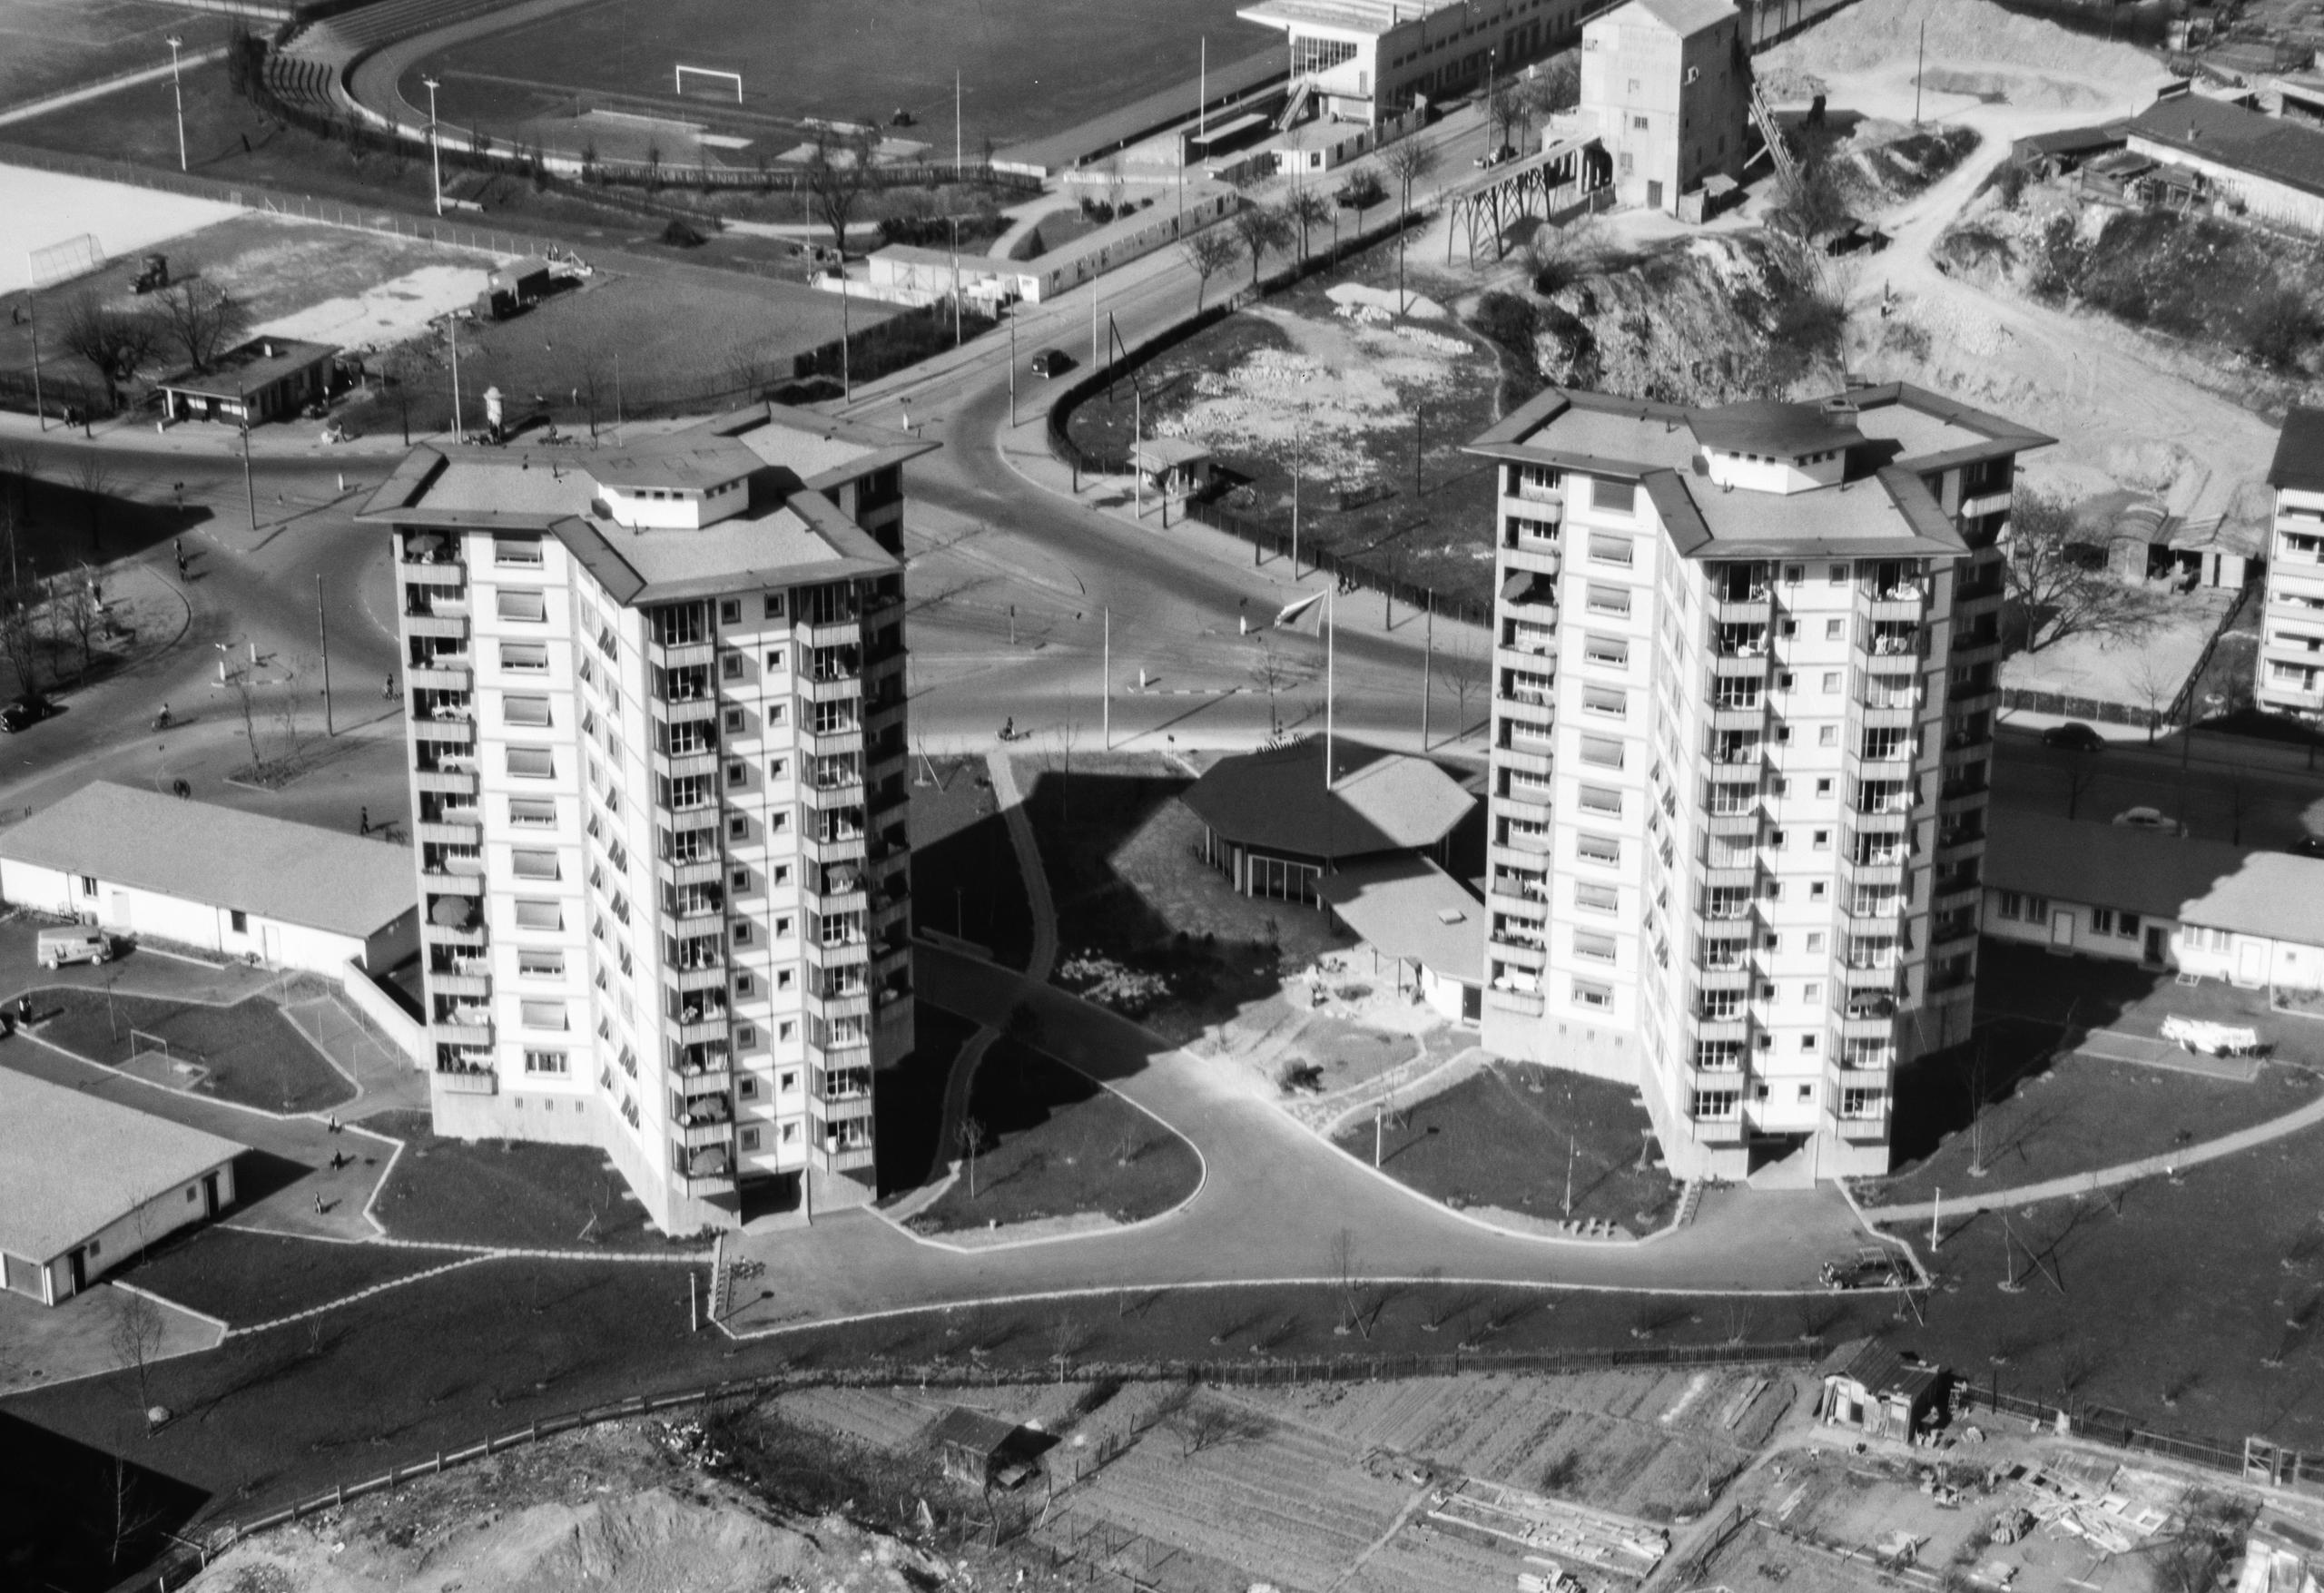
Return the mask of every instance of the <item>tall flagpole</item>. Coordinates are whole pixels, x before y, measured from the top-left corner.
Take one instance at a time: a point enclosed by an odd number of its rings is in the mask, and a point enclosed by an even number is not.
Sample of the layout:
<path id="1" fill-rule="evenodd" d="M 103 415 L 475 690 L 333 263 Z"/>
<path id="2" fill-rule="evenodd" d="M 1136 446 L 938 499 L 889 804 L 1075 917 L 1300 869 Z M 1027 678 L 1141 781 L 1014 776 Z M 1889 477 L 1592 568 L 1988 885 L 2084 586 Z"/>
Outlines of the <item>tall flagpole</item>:
<path id="1" fill-rule="evenodd" d="M 1327 792 L 1334 783 L 1334 695 L 1335 674 L 1335 618 L 1336 589 L 1327 600 L 1324 618 L 1326 648 L 1325 738 L 1324 782 Z"/>
<path id="2" fill-rule="evenodd" d="M 955 181 L 959 181 L 964 159 L 964 146 L 962 137 L 961 98 L 961 80 L 960 72 L 956 67 L 956 112 L 955 123 L 956 140 Z"/>
<path id="3" fill-rule="evenodd" d="M 1422 690 L 1421 751 L 1424 755 L 1428 750 L 1430 728 L 1430 693 L 1433 664 L 1433 610 L 1432 598 L 1426 612 Z"/>

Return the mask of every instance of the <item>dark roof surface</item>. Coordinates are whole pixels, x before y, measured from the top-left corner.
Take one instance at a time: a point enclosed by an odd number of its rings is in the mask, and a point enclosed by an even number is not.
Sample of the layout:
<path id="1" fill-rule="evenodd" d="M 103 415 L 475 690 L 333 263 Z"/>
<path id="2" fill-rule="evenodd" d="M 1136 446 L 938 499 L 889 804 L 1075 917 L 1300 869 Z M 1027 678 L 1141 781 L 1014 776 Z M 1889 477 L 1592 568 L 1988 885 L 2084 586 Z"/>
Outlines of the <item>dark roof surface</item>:
<path id="1" fill-rule="evenodd" d="M 2324 408 L 2303 407 L 2291 408 L 2283 425 L 2267 478 L 2270 487 L 2307 491 L 2324 491 Z"/>
<path id="2" fill-rule="evenodd" d="M 1865 440 L 1851 415 L 1835 415 L 1817 404 L 1762 400 L 1751 400 L 1691 411 L 1689 423 L 1697 439 L 1708 447 L 1793 458 L 1814 452 L 1845 449 Z"/>
<path id="3" fill-rule="evenodd" d="M 335 345 L 271 336 L 254 339 L 216 358 L 205 371 L 186 368 L 163 378 L 157 385 L 165 388 L 209 397 L 241 398 L 337 354 Z"/>
<path id="4" fill-rule="evenodd" d="M 1337 738 L 1333 744 L 1333 780 L 1327 793 L 1323 776 L 1324 741 L 1311 736 L 1285 746 L 1225 759 L 1186 792 L 1181 800 L 1212 830 L 1229 841 L 1280 855 L 1334 859 L 1431 847 L 1451 831 L 1475 804 L 1459 782 L 1430 761 Z"/>
<path id="5" fill-rule="evenodd" d="M 949 1409 L 929 1430 L 928 1439 L 931 1445 L 957 1444 L 990 1455 L 1004 1448 L 1018 1430 L 1014 1423 L 972 1409 L 956 1406 Z"/>
<path id="6" fill-rule="evenodd" d="M 2312 194 L 2324 195 L 2324 133 L 2295 121 L 2268 116 L 2222 101 L 2190 93 L 2156 103 L 2130 122 L 2129 133 Z"/>
<path id="7" fill-rule="evenodd" d="M 2324 860 L 2143 829 L 2014 811 L 1993 827 L 1985 855 L 1984 880 L 1989 887 L 2310 945 L 2324 946 Z"/>
<path id="8" fill-rule="evenodd" d="M 1874 1338 L 1845 1342 L 1835 1349 L 1818 1368 L 1819 1376 L 1826 1378 L 1840 1377 L 1857 1383 L 1876 1398 L 1896 1392 L 1915 1400 L 1943 1375 L 1943 1369 L 1917 1361 Z"/>

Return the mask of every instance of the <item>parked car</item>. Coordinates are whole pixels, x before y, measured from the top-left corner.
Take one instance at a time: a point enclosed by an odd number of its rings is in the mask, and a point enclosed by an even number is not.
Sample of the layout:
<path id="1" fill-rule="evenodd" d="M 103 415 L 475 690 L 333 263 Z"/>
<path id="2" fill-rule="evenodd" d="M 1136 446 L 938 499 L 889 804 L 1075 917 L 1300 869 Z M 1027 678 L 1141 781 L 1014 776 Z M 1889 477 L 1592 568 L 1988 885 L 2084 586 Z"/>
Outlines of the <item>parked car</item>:
<path id="1" fill-rule="evenodd" d="M 0 732 L 14 733 L 24 730 L 49 716 L 55 711 L 54 704 L 36 694 L 26 693 L 0 709 Z"/>
<path id="2" fill-rule="evenodd" d="M 2046 729 L 2041 737 L 2043 744 L 2078 752 L 2092 752 L 2102 750 L 2105 745 L 2104 738 L 2086 723 L 2070 721 Z"/>
<path id="3" fill-rule="evenodd" d="M 2176 832 L 2180 828 L 2179 822 L 2152 807 L 2139 806 L 2128 809 L 2113 817 L 2112 823 L 2118 826 Z"/>
<path id="4" fill-rule="evenodd" d="M 1826 1288 L 1843 1291 L 1892 1286 L 1911 1281 L 1897 1256 L 1885 1249 L 1865 1248 L 1847 1258 L 1826 1261 L 1819 1269 L 1819 1280 Z"/>
<path id="5" fill-rule="evenodd" d="M 1034 375 L 1046 379 L 1060 375 L 1073 368 L 1075 362 L 1070 356 L 1059 349 L 1049 349 L 1040 351 L 1034 356 L 1030 368 Z"/>
<path id="6" fill-rule="evenodd" d="M 2290 849 L 2294 854 L 2304 857 L 2324 859 L 2324 836 L 2310 834 L 2302 836 Z"/>
<path id="7" fill-rule="evenodd" d="M 1517 152 L 1513 146 L 1503 144 L 1475 159 L 1473 164 L 1477 169 L 1483 170 L 1493 168 L 1514 158 Z"/>
<path id="8" fill-rule="evenodd" d="M 41 929 L 36 935 L 35 959 L 43 969 L 53 970 L 65 964 L 85 962 L 102 966 L 113 955 L 110 939 L 103 931 L 89 926 Z"/>

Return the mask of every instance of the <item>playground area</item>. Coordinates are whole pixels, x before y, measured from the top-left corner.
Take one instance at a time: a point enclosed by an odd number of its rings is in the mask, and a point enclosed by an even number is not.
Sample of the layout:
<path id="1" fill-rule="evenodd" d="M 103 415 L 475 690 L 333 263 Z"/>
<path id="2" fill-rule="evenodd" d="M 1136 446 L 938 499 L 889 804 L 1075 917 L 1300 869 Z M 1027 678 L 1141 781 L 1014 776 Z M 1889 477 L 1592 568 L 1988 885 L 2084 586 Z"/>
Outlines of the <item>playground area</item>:
<path id="1" fill-rule="evenodd" d="M 355 1099 L 356 1085 L 330 1062 L 277 1001 L 261 994 L 226 1007 L 120 994 L 108 988 L 53 988 L 29 992 L 34 1035 L 50 1045 L 153 1084 L 282 1114 L 324 1112 Z"/>

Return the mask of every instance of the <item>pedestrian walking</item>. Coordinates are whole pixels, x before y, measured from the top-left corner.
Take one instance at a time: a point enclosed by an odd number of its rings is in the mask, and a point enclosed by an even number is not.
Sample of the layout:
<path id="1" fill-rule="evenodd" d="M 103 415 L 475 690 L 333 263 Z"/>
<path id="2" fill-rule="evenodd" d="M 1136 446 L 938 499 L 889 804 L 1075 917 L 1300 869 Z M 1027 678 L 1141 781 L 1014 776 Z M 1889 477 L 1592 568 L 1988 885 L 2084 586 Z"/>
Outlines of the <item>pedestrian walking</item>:
<path id="1" fill-rule="evenodd" d="M 396 695 L 395 682 L 395 673 L 391 670 L 386 674 L 383 690 L 383 700 L 393 701 Z"/>
<path id="2" fill-rule="evenodd" d="M 32 1021 L 32 1005 L 27 996 L 20 996 L 15 1004 L 16 1018 L 21 1026 L 29 1027 Z"/>
<path id="3" fill-rule="evenodd" d="M 181 551 L 176 557 L 176 565 L 178 573 L 182 580 L 187 578 L 188 573 L 188 561 Z"/>
<path id="4" fill-rule="evenodd" d="M 368 813 L 368 806 L 364 806 L 359 809 L 359 833 L 367 837 L 370 831 Z"/>
<path id="5" fill-rule="evenodd" d="M 182 565 L 183 559 L 182 541 L 181 537 L 173 537 L 173 555 Z M 182 491 L 182 484 L 179 484 L 179 491 Z"/>
<path id="6" fill-rule="evenodd" d="M 325 1203 L 322 1195 L 318 1194 L 315 1200 L 315 1211 L 318 1215 L 325 1214 Z"/>

